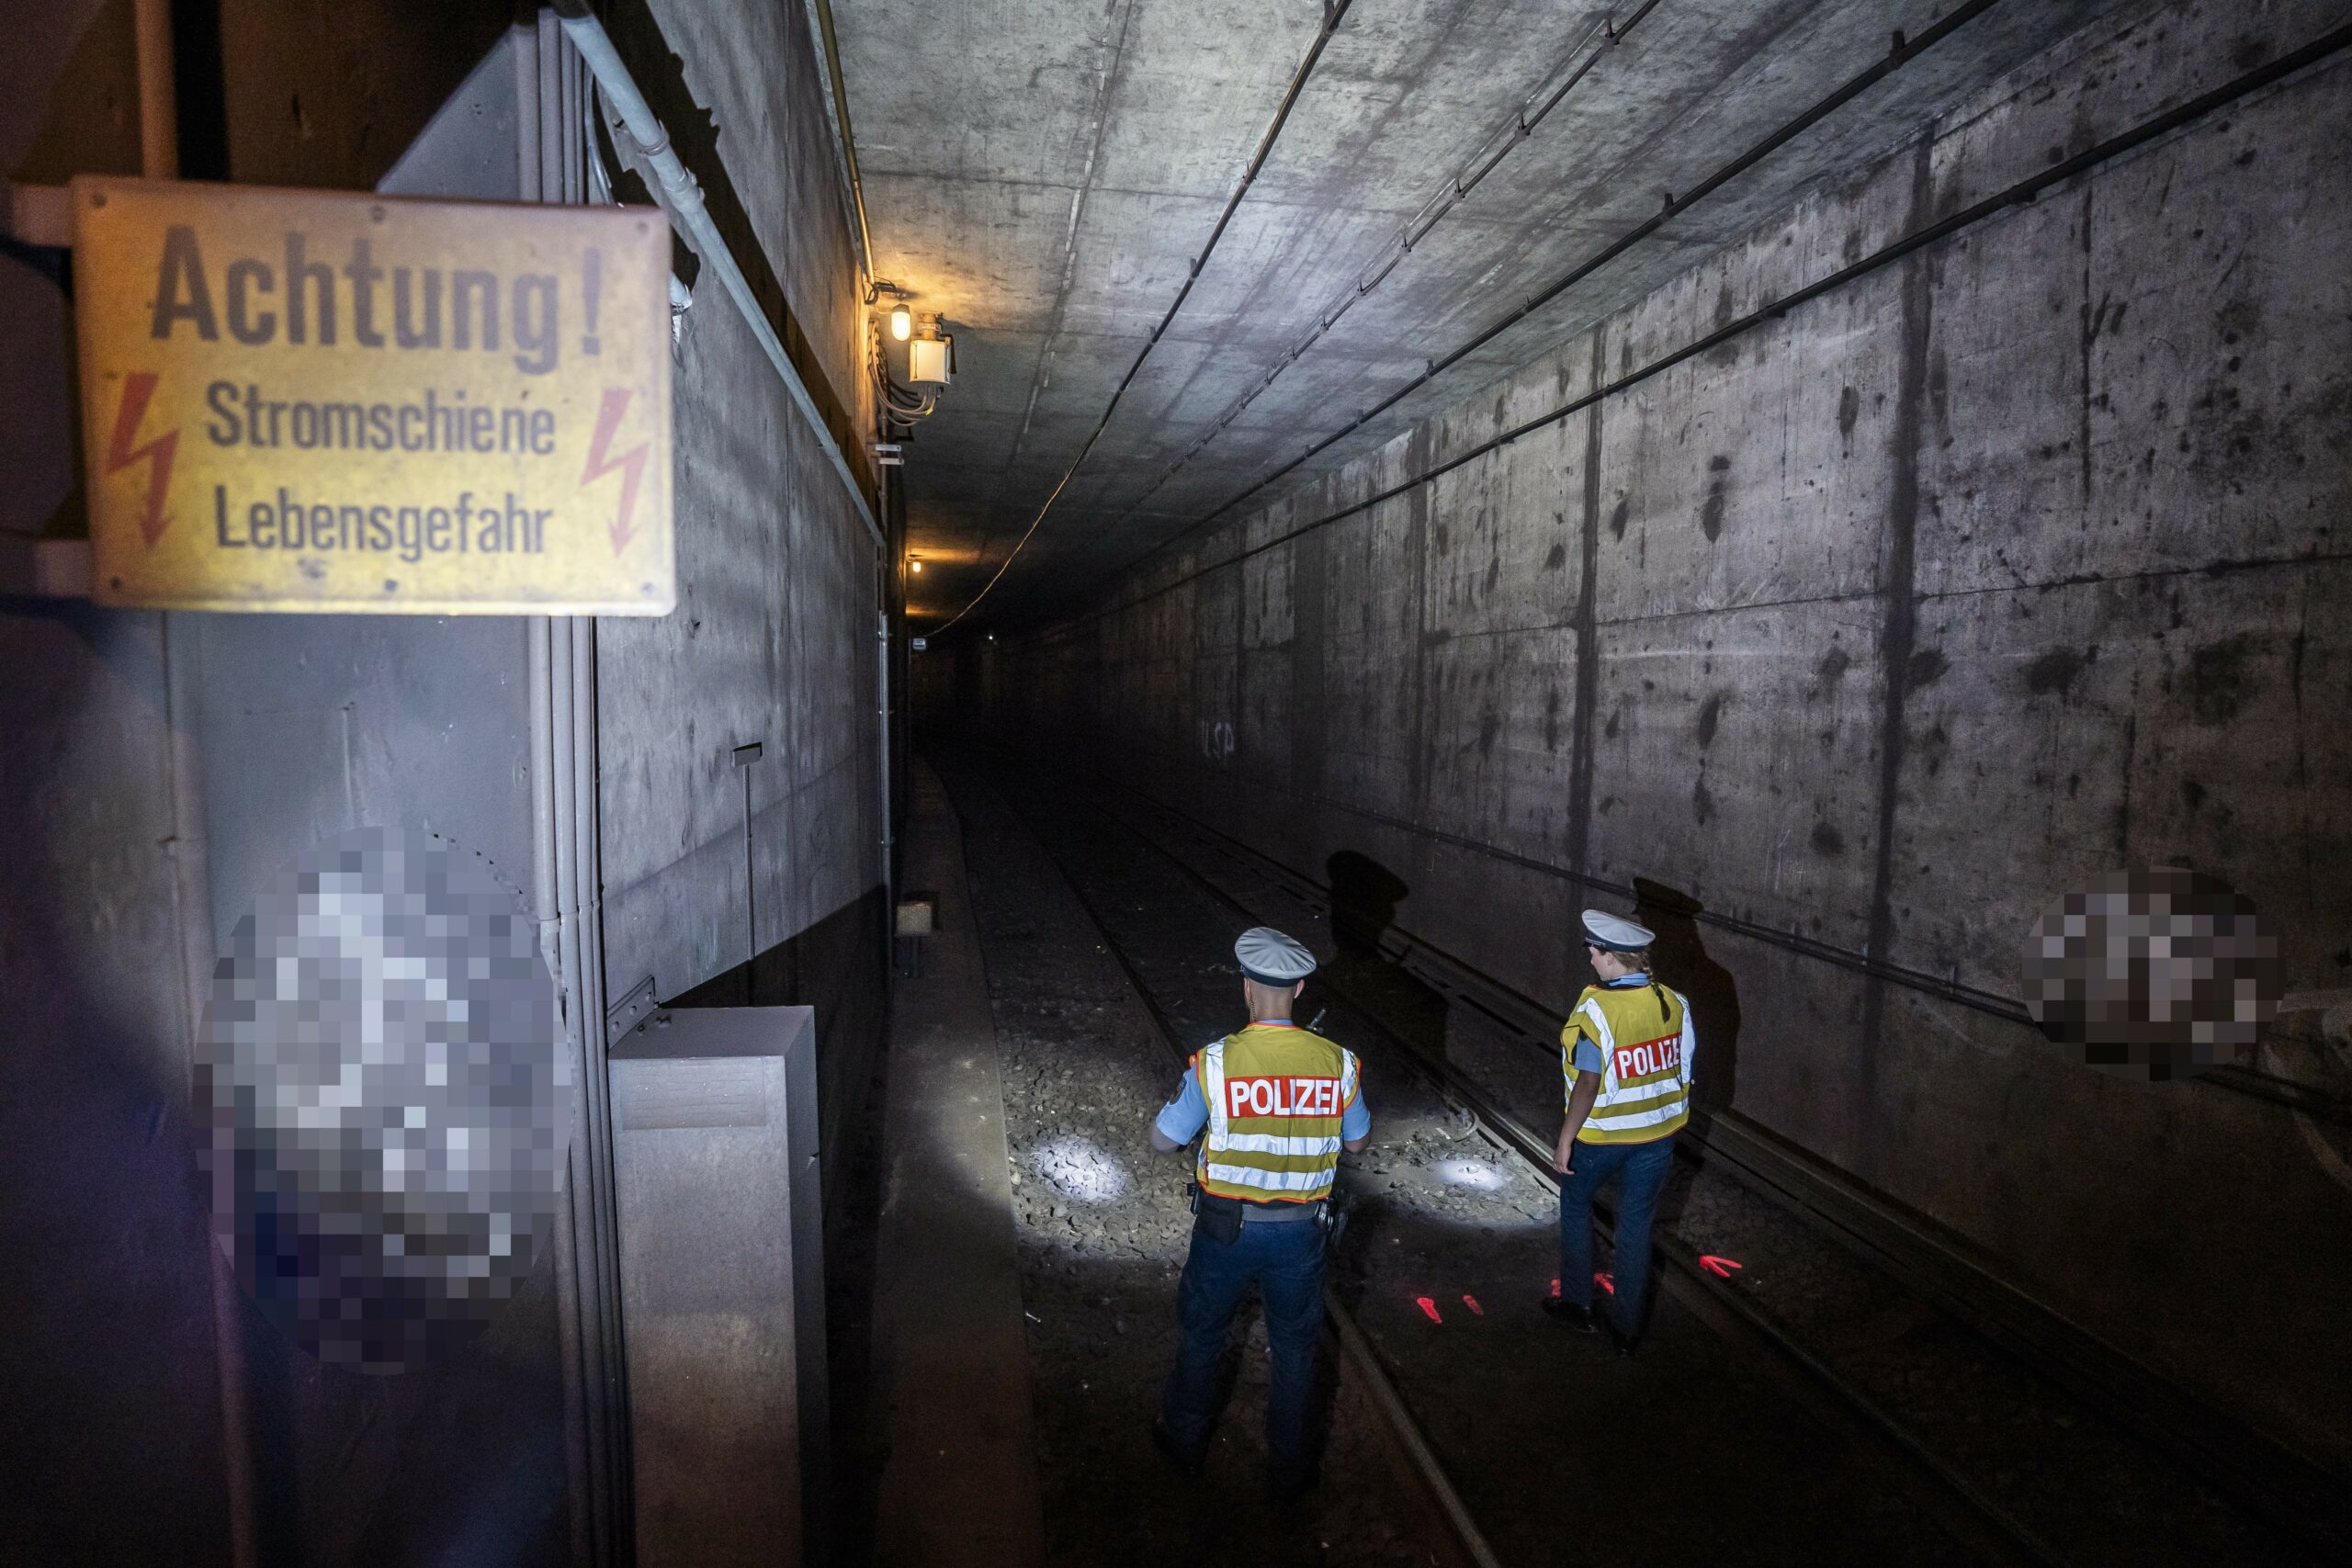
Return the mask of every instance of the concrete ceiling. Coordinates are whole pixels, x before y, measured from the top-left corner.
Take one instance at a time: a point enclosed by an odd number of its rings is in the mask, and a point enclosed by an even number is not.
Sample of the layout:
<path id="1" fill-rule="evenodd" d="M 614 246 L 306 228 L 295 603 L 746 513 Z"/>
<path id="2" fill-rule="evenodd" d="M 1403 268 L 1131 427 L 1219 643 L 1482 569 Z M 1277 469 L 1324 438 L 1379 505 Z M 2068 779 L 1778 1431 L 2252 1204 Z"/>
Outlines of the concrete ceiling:
<path id="1" fill-rule="evenodd" d="M 1896 31 L 1918 39 L 1960 0 L 1353 0 L 1305 82 L 1271 152 L 1178 312 L 1024 550 L 965 627 L 1023 626 L 1073 608 L 1125 565 L 1247 496 L 1261 503 L 1521 365 L 1742 234 L 1810 184 L 1853 171 L 2115 0 L 2000 0 L 1616 260 L 1267 489 L 1263 480 L 1511 310 L 1888 53 Z M 957 378 L 906 449 L 910 548 L 928 567 L 910 586 L 916 630 L 937 626 L 978 593 L 1063 479 L 1179 292 L 1324 22 L 1318 0 L 832 0 L 877 274 L 903 285 L 956 336 Z M 1399 231 L 1494 146 L 1504 153 L 1365 293 L 1358 286 L 1396 253 Z M 1524 138 L 1503 134 L 1586 61 L 1590 67 Z M 1336 304 L 1354 302 L 1295 360 L 1289 356 Z"/>

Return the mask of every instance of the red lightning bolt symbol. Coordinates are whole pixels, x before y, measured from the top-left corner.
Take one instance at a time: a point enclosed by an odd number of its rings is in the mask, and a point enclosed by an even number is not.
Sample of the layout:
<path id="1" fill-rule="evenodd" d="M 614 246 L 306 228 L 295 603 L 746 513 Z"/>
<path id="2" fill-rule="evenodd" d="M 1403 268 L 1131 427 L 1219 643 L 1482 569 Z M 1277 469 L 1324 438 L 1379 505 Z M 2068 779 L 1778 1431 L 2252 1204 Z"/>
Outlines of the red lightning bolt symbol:
<path id="1" fill-rule="evenodd" d="M 162 510 L 176 450 L 178 433 L 175 428 L 141 446 L 132 446 L 160 378 L 154 372 L 133 372 L 125 378 L 123 396 L 107 451 L 106 472 L 110 475 L 142 459 L 152 458 L 145 507 L 140 525 L 146 546 L 152 547 L 171 522 Z"/>
<path id="2" fill-rule="evenodd" d="M 626 412 L 632 393 L 629 389 L 607 389 L 604 393 L 590 452 L 580 483 L 583 487 L 617 469 L 622 477 L 617 513 L 608 531 L 616 556 L 624 549 L 633 536 L 632 520 L 649 446 L 643 442 L 626 452 L 608 457 L 607 450 Z"/>

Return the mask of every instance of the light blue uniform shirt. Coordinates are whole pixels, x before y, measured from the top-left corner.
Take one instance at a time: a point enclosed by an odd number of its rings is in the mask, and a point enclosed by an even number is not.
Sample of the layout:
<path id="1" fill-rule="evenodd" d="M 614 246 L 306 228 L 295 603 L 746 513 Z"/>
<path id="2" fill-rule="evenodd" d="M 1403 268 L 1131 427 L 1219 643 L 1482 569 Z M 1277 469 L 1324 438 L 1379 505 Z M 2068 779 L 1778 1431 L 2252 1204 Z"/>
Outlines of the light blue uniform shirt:
<path id="1" fill-rule="evenodd" d="M 1182 1072 L 1179 1094 L 1159 1111 L 1155 1122 L 1156 1130 L 1168 1141 L 1180 1145 L 1188 1144 L 1204 1126 L 1209 1113 L 1195 1074 L 1188 1068 Z M 1344 1143 L 1367 1137 L 1371 1122 L 1365 1097 L 1360 1088 L 1355 1099 L 1342 1112 L 1340 1134 Z"/>

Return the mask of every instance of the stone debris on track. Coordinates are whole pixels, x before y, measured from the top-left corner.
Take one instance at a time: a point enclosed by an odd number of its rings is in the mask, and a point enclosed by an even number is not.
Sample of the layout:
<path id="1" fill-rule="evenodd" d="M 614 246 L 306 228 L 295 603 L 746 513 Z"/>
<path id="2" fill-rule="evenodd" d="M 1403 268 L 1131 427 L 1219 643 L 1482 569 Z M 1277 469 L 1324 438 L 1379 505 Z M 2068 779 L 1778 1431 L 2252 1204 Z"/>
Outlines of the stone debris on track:
<path id="1" fill-rule="evenodd" d="M 1448 1102 L 1348 1005 L 1311 987 L 1306 1014 L 1329 1004 L 1325 1031 L 1363 1056 L 1374 1143 L 1340 1166 L 1354 1217 L 1333 1267 L 1334 1282 L 1502 1559 L 1540 1564 L 1606 1555 L 1613 1562 L 1878 1561 L 1956 1563 L 1969 1554 L 1888 1477 L 1873 1450 L 1832 1429 L 1687 1314 L 1661 1302 L 1652 1351 L 1627 1364 L 1554 1325 L 1537 1309 L 1556 1268 L 1555 1199 L 1520 1158 L 1486 1142 L 1469 1113 Z M 1097 1477 L 1152 1473 L 1145 1423 L 1173 1345 L 1172 1293 L 1187 1233 L 1179 1163 L 1148 1156 L 1145 1129 L 1176 1075 L 1061 874 L 1080 876 L 1088 902 L 1183 1042 L 1206 1041 L 1239 1024 L 1233 914 L 1107 819 L 1015 775 L 954 757 L 937 762 L 962 813 L 1003 1052 L 1025 1255 L 1033 1262 L 1033 1343 L 1057 1561 L 1128 1561 L 1124 1505 L 1105 1514 L 1068 1495 L 1074 1455 Z M 1344 1524 L 1312 1533 L 1322 1561 L 1427 1561 L 1400 1504 L 1391 1536 L 1346 1541 L 1340 1534 L 1399 1490 L 1371 1442 L 1356 1438 L 1342 1398 L 1317 1508 Z M 1221 1500 L 1240 1497 L 1255 1477 L 1264 1355 L 1253 1336 L 1241 1387 L 1220 1429 Z M 1103 1182 L 1105 1160 L 1129 1185 L 1117 1203 L 1085 1201 L 1079 1190 Z M 1305 925 L 1293 933 L 1329 954 L 1329 932 Z M 1158 1507 L 1165 1495 L 1158 1482 L 1140 1488 L 1136 1508 Z M 1834 1473 L 1840 1506 L 1825 1512 L 1816 1489 Z M 1207 1561 L 1197 1544 L 1149 1561 Z M 1124 1391 L 1106 1405 L 1091 1397 L 1115 1377 Z M 1198 1527 L 1180 1500 L 1167 1517 Z"/>
<path id="2" fill-rule="evenodd" d="M 1319 1488 L 1297 1507 L 1279 1511 L 1264 1500 L 1262 1427 L 1267 1346 L 1253 1311 L 1236 1361 L 1237 1382 L 1201 1479 L 1179 1476 L 1151 1445 L 1148 1428 L 1176 1348 L 1175 1288 L 1191 1235 L 1183 1161 L 1149 1149 L 1149 1121 L 1176 1088 L 1177 1070 L 1118 967 L 1050 861 L 999 799 L 969 772 L 944 761 L 940 767 L 964 826 L 967 862 L 998 1037 L 1040 1458 L 1048 1563 L 1180 1568 L 1247 1558 L 1352 1568 L 1420 1568 L 1434 1562 L 1427 1525 L 1405 1496 L 1371 1408 L 1349 1384 L 1328 1342 L 1321 1358 L 1329 1428 Z"/>
<path id="3" fill-rule="evenodd" d="M 2261 1564 L 2303 1557 L 2279 1531 L 2222 1497 L 2202 1474 L 2136 1438 L 1826 1237 L 1822 1227 L 1753 1190 L 1718 1161 L 1679 1159 L 1660 1204 L 1660 1230 L 1701 1255 L 1728 1256 L 1740 1263 L 1733 1289 L 2072 1563 L 2095 1564 Z M 1455 1007 L 1403 964 L 1343 946 L 1329 977 L 1423 1055 L 1446 1062 L 1525 1126 L 1555 1127 L 1559 1088 L 1556 1045 L 1530 1037 L 1476 1003 Z M 1286 922 L 1321 952 L 1331 946 L 1326 906 L 1183 818 L 1137 798 L 1108 806 L 1097 795 L 1088 805 L 1158 858 L 1171 857 L 1261 918 Z M 2081 1508 L 2083 1495 L 2101 1497 L 2100 1509 Z"/>

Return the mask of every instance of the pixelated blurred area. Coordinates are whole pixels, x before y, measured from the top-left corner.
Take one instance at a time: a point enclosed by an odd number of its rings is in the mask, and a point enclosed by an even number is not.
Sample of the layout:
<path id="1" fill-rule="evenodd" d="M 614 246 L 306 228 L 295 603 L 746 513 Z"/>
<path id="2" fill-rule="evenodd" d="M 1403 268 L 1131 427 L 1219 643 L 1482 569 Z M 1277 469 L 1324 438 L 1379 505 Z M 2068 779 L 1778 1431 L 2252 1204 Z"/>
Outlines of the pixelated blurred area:
<path id="1" fill-rule="evenodd" d="M 2026 943 L 2022 975 L 2025 1006 L 2051 1041 L 2077 1048 L 2086 1065 L 2123 1076 L 2159 1081 L 2190 1077 L 2237 1061 L 2278 1011 L 2283 974 L 2276 938 L 2262 930 L 2253 903 L 2211 875 L 2177 868 L 2154 867 L 2115 872 L 2058 899 L 2044 911 Z"/>
<path id="2" fill-rule="evenodd" d="M 424 833 L 364 829 L 307 853 L 265 889 L 216 964 L 197 1079 L 198 1111 L 211 1127 L 206 1156 L 216 1235 L 256 1303 L 323 1362 L 376 1374 L 411 1370 L 469 1337 L 516 1289 L 550 1237 L 571 1123 L 570 1058 L 559 1049 L 554 988 L 523 903 L 480 856 Z"/>

